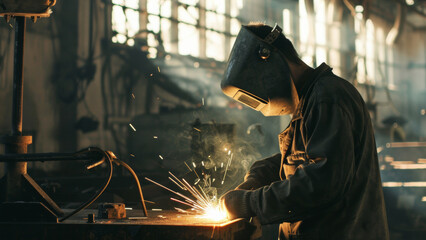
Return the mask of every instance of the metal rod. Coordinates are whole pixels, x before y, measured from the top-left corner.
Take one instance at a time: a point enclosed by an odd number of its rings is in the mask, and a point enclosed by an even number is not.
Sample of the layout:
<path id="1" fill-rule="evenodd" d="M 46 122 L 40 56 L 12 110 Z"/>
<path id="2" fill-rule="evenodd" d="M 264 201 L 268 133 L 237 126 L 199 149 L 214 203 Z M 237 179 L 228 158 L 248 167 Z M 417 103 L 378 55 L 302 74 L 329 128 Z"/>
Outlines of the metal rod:
<path id="1" fill-rule="evenodd" d="M 0 155 L 0 162 L 34 162 L 39 161 L 43 162 L 44 161 L 66 161 L 87 160 L 95 160 L 100 159 L 103 157 L 101 155 L 95 154 L 86 154 L 64 153 L 34 153 L 32 154 L 8 154 Z"/>
<path id="2" fill-rule="evenodd" d="M 14 65 L 13 88 L 12 115 L 12 136 L 22 136 L 22 126 L 23 104 L 23 77 L 24 55 L 24 45 L 25 37 L 26 21 L 26 17 L 16 17 L 15 27 L 15 35 L 14 58 Z"/>

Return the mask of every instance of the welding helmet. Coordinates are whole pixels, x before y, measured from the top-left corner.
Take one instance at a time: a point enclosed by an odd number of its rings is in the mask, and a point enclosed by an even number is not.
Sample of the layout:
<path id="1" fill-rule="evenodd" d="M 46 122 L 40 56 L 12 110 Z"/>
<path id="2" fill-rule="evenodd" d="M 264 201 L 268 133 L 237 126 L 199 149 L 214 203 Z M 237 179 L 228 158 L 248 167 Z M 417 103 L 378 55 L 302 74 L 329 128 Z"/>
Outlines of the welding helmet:
<path id="1" fill-rule="evenodd" d="M 289 66 L 282 52 L 273 45 L 276 40 L 280 37 L 282 30 L 279 26 L 275 25 L 271 32 L 263 39 L 250 30 L 249 26 L 242 26 L 231 52 L 221 84 L 222 91 L 228 96 L 258 111 L 260 111 L 266 116 L 289 114 L 293 112 L 294 104 L 294 85 L 291 79 Z"/>

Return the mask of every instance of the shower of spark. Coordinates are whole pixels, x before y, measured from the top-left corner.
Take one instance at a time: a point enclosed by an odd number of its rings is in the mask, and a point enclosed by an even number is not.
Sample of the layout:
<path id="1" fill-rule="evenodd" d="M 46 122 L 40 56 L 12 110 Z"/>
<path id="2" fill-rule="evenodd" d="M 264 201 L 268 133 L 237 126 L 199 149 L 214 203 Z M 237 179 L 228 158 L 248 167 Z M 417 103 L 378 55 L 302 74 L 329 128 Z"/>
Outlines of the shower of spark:
<path id="1" fill-rule="evenodd" d="M 190 185 L 184 178 L 180 179 L 178 178 L 169 171 L 170 176 L 169 179 L 170 180 L 181 189 L 188 192 L 192 195 L 192 198 L 171 189 L 146 177 L 145 179 L 164 189 L 165 189 L 182 198 L 183 199 L 171 198 L 171 200 L 181 204 L 189 207 L 202 218 L 206 218 L 215 221 L 221 221 L 225 220 L 227 216 L 226 212 L 219 207 L 217 196 L 210 197 L 206 193 L 201 186 L 198 185 L 199 190 L 194 186 Z M 178 208 L 174 208 L 178 211 L 187 213 L 189 211 Z"/>

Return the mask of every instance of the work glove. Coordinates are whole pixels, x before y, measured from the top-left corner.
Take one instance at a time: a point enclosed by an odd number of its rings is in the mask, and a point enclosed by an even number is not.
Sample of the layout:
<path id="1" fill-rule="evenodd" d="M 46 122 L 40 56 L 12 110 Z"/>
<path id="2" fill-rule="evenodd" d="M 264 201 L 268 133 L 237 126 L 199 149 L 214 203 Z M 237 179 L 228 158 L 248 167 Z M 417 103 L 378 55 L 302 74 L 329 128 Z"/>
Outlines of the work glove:
<path id="1" fill-rule="evenodd" d="M 250 205 L 250 196 L 252 192 L 253 191 L 241 190 L 232 190 L 223 195 L 220 199 L 221 207 L 227 211 L 229 220 L 230 219 L 241 218 L 248 218 L 256 215 L 255 214 Z"/>
<path id="2" fill-rule="evenodd" d="M 254 190 L 263 186 L 261 183 L 254 178 L 248 178 L 242 183 L 238 186 L 237 185 L 236 190 Z"/>

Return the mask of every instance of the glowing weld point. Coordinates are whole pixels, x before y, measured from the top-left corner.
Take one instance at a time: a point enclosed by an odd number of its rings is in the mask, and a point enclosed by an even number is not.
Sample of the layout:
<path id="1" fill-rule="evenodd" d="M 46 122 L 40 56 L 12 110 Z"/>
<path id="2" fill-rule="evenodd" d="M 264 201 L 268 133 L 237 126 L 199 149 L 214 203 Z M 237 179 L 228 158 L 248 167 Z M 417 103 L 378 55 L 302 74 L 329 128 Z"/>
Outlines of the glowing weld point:
<path id="1" fill-rule="evenodd" d="M 193 161 L 192 163 L 195 169 L 196 165 Z"/>
<path id="2" fill-rule="evenodd" d="M 207 218 L 214 221 L 222 221 L 226 219 L 227 218 L 227 214 L 226 211 L 221 210 L 218 206 L 211 206 L 207 208 L 202 216 L 202 218 Z"/>
<path id="3" fill-rule="evenodd" d="M 129 126 L 134 130 L 132 131 L 136 131 L 135 127 L 130 123 Z"/>
<path id="4" fill-rule="evenodd" d="M 162 161 L 163 159 L 163 158 L 160 154 L 159 157 Z"/>
<path id="5" fill-rule="evenodd" d="M 228 150 L 225 146 L 224 151 L 228 151 Z"/>
<path id="6" fill-rule="evenodd" d="M 158 139 L 158 136 L 153 136 L 154 139 Z"/>

